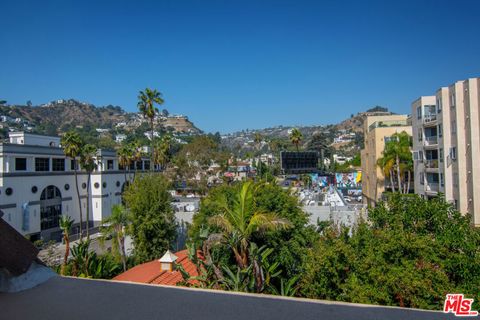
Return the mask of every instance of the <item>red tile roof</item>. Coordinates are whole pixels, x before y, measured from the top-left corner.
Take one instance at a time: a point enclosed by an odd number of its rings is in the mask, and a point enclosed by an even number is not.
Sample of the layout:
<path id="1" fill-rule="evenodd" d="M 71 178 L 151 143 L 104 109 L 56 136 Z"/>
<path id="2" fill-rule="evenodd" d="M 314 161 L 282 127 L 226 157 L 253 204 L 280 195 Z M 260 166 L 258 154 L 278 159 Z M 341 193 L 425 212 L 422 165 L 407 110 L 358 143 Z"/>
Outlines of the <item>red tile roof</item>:
<path id="1" fill-rule="evenodd" d="M 126 281 L 133 282 L 176 286 L 174 285 L 184 280 L 180 272 L 175 270 L 171 272 L 167 271 L 162 271 L 160 262 L 157 260 L 138 265 L 113 278 L 113 280 Z M 198 276 L 197 268 L 188 257 L 187 249 L 174 253 L 179 258 L 174 262 L 177 264 L 181 264 L 185 270 L 192 276 Z M 190 280 L 189 284 L 196 284 L 197 280 Z M 202 258 L 201 254 L 197 253 L 198 257 Z"/>

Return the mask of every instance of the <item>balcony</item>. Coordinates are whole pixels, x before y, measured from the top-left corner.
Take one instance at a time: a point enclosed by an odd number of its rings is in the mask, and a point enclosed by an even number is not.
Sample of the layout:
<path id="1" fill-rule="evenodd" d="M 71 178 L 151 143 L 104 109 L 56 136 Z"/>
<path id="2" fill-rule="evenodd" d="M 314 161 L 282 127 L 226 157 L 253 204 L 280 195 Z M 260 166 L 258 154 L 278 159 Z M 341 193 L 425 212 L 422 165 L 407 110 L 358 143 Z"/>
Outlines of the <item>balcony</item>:
<path id="1" fill-rule="evenodd" d="M 426 169 L 438 169 L 439 167 L 439 160 L 437 159 L 428 159 L 430 160 L 425 160 L 424 164 Z"/>
<path id="2" fill-rule="evenodd" d="M 438 137 L 436 136 L 425 136 L 424 142 L 424 146 L 434 146 L 438 145 Z"/>
<path id="3" fill-rule="evenodd" d="M 423 123 L 426 125 L 435 125 L 437 121 L 437 115 L 435 114 L 425 114 L 423 118 Z"/>
<path id="4" fill-rule="evenodd" d="M 425 191 L 428 193 L 438 193 L 439 191 L 439 183 L 437 182 L 426 182 L 425 185 Z"/>

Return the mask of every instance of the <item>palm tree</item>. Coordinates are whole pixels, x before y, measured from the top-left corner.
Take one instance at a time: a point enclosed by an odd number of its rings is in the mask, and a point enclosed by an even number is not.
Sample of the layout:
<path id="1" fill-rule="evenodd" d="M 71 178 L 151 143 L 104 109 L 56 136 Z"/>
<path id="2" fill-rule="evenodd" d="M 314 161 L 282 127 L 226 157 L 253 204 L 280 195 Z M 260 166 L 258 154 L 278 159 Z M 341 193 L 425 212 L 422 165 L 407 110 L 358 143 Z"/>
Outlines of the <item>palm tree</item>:
<path id="1" fill-rule="evenodd" d="M 255 206 L 254 191 L 254 187 L 253 182 L 249 181 L 243 183 L 239 191 L 229 203 L 226 197 L 220 198 L 219 204 L 223 212 L 210 218 L 209 222 L 222 230 L 223 236 L 233 251 L 238 267 L 242 269 L 248 268 L 249 264 L 249 249 L 251 239 L 255 233 L 270 230 L 276 230 L 291 226 L 288 221 L 280 217 L 275 213 L 271 213 L 258 210 Z"/>
<path id="2" fill-rule="evenodd" d="M 408 193 L 410 186 L 410 178 L 413 165 L 412 157 L 410 149 L 411 147 L 411 137 L 404 131 L 402 132 L 393 134 L 390 139 L 385 145 L 384 151 L 382 153 L 383 157 L 379 158 L 376 164 L 381 167 L 384 172 L 386 177 L 389 175 L 393 192 L 395 192 L 394 177 L 396 173 L 398 193 Z M 407 185 L 402 184 L 405 178 L 405 173 L 407 173 L 408 179 Z"/>
<path id="3" fill-rule="evenodd" d="M 130 144 L 124 144 L 117 150 L 119 164 L 124 168 L 125 183 L 127 183 L 127 170 L 129 170 L 131 162 L 132 162 L 133 155 L 133 151 Z"/>
<path id="4" fill-rule="evenodd" d="M 395 192 L 394 175 L 394 159 L 393 159 L 388 155 L 383 155 L 385 156 L 381 157 L 377 160 L 377 166 L 381 168 L 385 177 L 390 179 L 390 184 L 393 192 Z"/>
<path id="5" fill-rule="evenodd" d="M 154 122 L 155 116 L 159 109 L 155 107 L 155 104 L 162 105 L 164 101 L 160 92 L 155 89 L 153 90 L 146 88 L 145 91 L 140 91 L 139 95 L 138 97 L 139 101 L 137 105 L 140 111 L 146 117 L 150 119 L 151 133 L 151 163 L 154 164 Z M 151 169 L 153 171 L 153 165 L 150 165 Z"/>
<path id="6" fill-rule="evenodd" d="M 291 141 L 296 147 L 297 153 L 299 150 L 299 145 L 303 138 L 303 136 L 301 132 L 296 128 L 293 128 L 291 132 L 289 137 Z"/>
<path id="7" fill-rule="evenodd" d="M 65 245 L 65 250 L 64 261 L 61 267 L 61 274 L 65 276 L 65 271 L 68 260 L 70 249 L 69 233 L 74 221 L 70 216 L 62 215 L 59 220 L 59 223 L 60 227 L 63 232 L 63 237 Z"/>
<path id="8" fill-rule="evenodd" d="M 158 164 L 163 171 L 165 171 L 167 166 L 170 159 L 171 140 L 171 136 L 167 134 L 168 135 L 164 135 L 161 139 L 157 139 L 155 142 L 156 146 L 155 150 L 156 150 L 154 157 L 154 162 L 152 165 Z"/>
<path id="9" fill-rule="evenodd" d="M 126 231 L 129 225 L 130 221 L 130 217 L 128 211 L 121 205 L 113 205 L 112 210 L 112 214 L 107 218 L 102 221 L 102 233 L 105 238 L 111 237 L 113 240 L 112 247 L 118 250 L 122 263 L 123 267 L 123 271 L 126 271 L 126 260 L 125 243 L 125 239 Z"/>
<path id="10" fill-rule="evenodd" d="M 138 168 L 137 164 L 142 160 L 143 153 L 140 145 L 138 141 L 135 141 L 131 143 L 130 147 L 132 151 L 132 160 L 135 165 L 134 166 L 134 178 L 135 178 Z"/>
<path id="11" fill-rule="evenodd" d="M 81 201 L 79 188 L 78 183 L 78 164 L 77 159 L 81 154 L 82 148 L 84 144 L 79 134 L 73 131 L 68 131 L 70 132 L 65 133 L 61 139 L 61 144 L 65 155 L 73 160 L 73 166 L 75 181 L 75 185 L 77 196 L 79 208 L 80 220 L 80 228 L 79 226 L 80 239 L 84 238 L 83 237 L 83 218 Z"/>
<path id="12" fill-rule="evenodd" d="M 80 160 L 80 164 L 82 168 L 86 171 L 88 175 L 87 182 L 87 194 L 86 219 L 87 227 L 86 234 L 88 240 L 89 238 L 89 223 L 91 190 L 91 174 L 95 169 L 97 165 L 96 159 L 97 157 L 97 149 L 94 145 L 86 144 L 82 149 Z"/>

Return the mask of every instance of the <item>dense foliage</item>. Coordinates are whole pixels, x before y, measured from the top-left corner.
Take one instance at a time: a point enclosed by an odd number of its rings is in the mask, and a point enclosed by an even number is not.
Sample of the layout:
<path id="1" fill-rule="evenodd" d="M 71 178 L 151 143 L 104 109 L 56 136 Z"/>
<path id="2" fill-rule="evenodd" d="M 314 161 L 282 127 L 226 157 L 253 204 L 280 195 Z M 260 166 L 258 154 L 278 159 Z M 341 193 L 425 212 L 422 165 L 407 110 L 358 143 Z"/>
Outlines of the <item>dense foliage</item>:
<path id="1" fill-rule="evenodd" d="M 169 182 L 163 175 L 153 174 L 138 175 L 133 183 L 129 186 L 124 194 L 126 205 L 130 213 L 131 225 L 131 235 L 133 239 L 134 247 L 134 254 L 138 262 L 142 262 L 149 261 L 162 256 L 174 241 L 176 236 L 176 226 L 174 214 L 171 204 L 171 194 L 168 192 Z"/>
<path id="2" fill-rule="evenodd" d="M 309 251 L 305 266 L 306 271 L 302 276 L 300 293 L 307 297 L 365 303 L 434 309 L 441 309 L 446 293 L 459 292 L 475 298 L 477 305 L 480 298 L 480 231 L 471 226 L 470 217 L 461 215 L 442 199 L 424 200 L 416 196 L 407 197 L 397 194 L 392 194 L 388 201 L 370 210 L 368 221 L 360 223 L 349 237 L 348 230 L 326 229 L 314 249 Z"/>
<path id="3" fill-rule="evenodd" d="M 190 229 L 190 238 L 193 243 L 200 243 L 208 237 L 221 232 L 223 240 L 217 242 L 212 251 L 219 259 L 212 261 L 224 272 L 223 288 L 228 289 L 233 286 L 228 281 L 234 281 L 234 287 L 243 291 L 249 291 L 277 293 L 287 286 L 293 290 L 296 285 L 297 275 L 303 272 L 303 260 L 306 251 L 318 239 L 318 235 L 313 227 L 307 227 L 308 216 L 301 210 L 297 198 L 285 190 L 274 184 L 262 182 L 256 183 L 246 182 L 241 184 L 223 185 L 212 189 L 207 197 L 202 200 L 200 212 L 194 216 L 193 224 Z M 218 217 L 235 210 L 243 198 L 249 199 L 245 203 L 245 213 L 240 213 L 235 216 L 246 219 L 246 225 L 258 224 L 248 236 L 247 259 L 241 263 L 236 259 L 237 241 L 243 239 L 250 228 L 238 223 L 234 226 L 218 222 Z M 268 286 L 259 287 L 255 272 L 255 267 L 263 269 L 263 274 L 271 275 L 264 278 L 269 281 Z M 288 227 L 274 227 L 285 224 L 278 219 L 288 223 Z"/>

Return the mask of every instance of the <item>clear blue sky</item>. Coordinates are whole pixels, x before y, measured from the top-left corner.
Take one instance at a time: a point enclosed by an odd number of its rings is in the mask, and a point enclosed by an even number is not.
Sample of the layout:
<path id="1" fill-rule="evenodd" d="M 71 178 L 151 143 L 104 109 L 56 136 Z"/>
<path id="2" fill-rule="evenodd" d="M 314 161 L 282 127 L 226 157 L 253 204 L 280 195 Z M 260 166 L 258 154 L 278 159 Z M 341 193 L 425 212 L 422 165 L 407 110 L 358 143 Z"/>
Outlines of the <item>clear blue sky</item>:
<path id="1" fill-rule="evenodd" d="M 240 129 L 284 125 L 333 123 L 374 105 L 384 105 L 396 112 L 409 112 L 411 102 L 419 96 L 432 94 L 440 87 L 461 79 L 480 76 L 480 1 L 388 1 L 228 1 L 137 1 L 1 0 L 0 5 L 0 98 L 18 104 L 31 100 L 35 105 L 61 98 L 72 98 L 100 105 L 119 105 L 129 111 L 135 111 L 138 90 L 148 87 L 156 88 L 164 94 L 166 107 L 171 113 L 188 115 L 200 128 L 210 132 L 229 132 Z"/>

